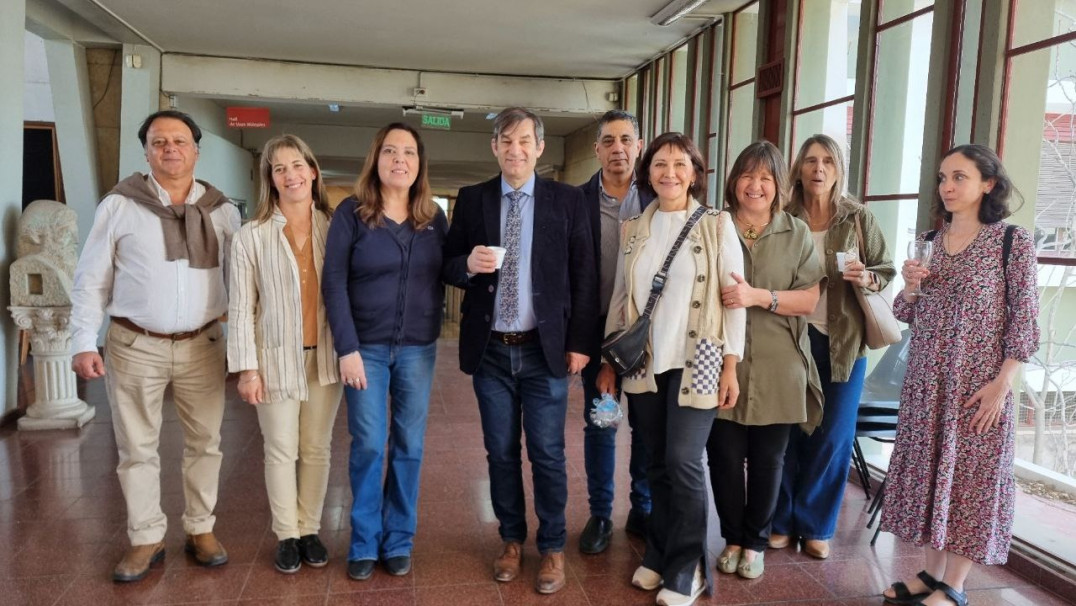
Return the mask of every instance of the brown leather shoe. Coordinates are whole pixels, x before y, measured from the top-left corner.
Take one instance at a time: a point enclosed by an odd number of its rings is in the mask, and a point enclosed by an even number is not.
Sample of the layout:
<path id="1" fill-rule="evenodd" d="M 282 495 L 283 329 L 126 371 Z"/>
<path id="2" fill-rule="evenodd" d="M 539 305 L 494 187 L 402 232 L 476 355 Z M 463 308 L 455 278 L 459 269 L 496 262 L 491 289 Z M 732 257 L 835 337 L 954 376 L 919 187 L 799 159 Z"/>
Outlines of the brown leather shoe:
<path id="1" fill-rule="evenodd" d="M 536 584 L 537 591 L 542 594 L 551 594 L 556 592 L 563 588 L 566 583 L 565 570 L 565 561 L 563 552 L 548 552 L 542 556 L 542 560 L 540 566 Z"/>
<path id="2" fill-rule="evenodd" d="M 830 548 L 828 540 L 812 540 L 808 539 L 803 541 L 803 551 L 808 555 L 817 559 L 825 559 L 829 557 L 830 553 Z"/>
<path id="3" fill-rule="evenodd" d="M 505 543 L 503 552 L 494 562 L 494 579 L 501 582 L 507 582 L 511 581 L 518 576 L 521 567 L 522 559 L 522 547 L 520 542 L 510 541 Z"/>
<path id="4" fill-rule="evenodd" d="M 141 580 L 147 575 L 151 566 L 156 563 L 163 561 L 165 554 L 165 547 L 163 541 L 152 544 L 131 546 L 113 571 L 113 580 L 117 582 L 132 582 Z"/>
<path id="5" fill-rule="evenodd" d="M 226 551 L 216 538 L 212 532 L 195 535 L 187 535 L 185 548 L 186 552 L 193 555 L 198 564 L 208 567 L 218 566 L 224 564 L 228 561 L 228 556 Z"/>

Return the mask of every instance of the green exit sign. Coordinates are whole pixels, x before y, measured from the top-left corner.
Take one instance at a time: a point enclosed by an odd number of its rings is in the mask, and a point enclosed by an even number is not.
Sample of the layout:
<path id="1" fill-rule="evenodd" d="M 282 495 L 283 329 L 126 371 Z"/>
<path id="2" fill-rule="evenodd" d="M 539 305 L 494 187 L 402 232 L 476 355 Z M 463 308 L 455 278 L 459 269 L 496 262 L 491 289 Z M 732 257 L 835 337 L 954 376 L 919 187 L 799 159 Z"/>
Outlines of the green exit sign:
<path id="1" fill-rule="evenodd" d="M 428 114 L 422 114 L 421 127 L 428 129 L 432 129 L 451 130 L 451 116 Z"/>

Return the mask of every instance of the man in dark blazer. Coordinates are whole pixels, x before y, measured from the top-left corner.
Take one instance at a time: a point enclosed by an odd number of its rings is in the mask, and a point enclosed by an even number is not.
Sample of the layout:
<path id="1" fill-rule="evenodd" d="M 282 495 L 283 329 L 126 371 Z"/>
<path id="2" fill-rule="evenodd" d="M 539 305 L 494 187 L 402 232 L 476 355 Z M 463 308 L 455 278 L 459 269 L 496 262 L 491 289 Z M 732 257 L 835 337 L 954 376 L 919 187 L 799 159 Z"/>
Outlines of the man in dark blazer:
<path id="1" fill-rule="evenodd" d="M 597 427 L 590 418 L 595 399 L 601 397 L 595 382 L 601 365 L 600 348 L 604 336 L 605 320 L 612 292 L 619 251 L 620 223 L 640 213 L 654 199 L 652 194 L 639 191 L 635 183 L 635 166 L 643 145 L 636 116 L 621 110 L 610 110 L 599 119 L 597 136 L 594 148 L 601 167 L 586 184 L 582 185 L 595 246 L 595 261 L 600 284 L 599 319 L 591 334 L 587 352 L 591 358 L 582 372 L 584 402 L 584 462 L 591 515 L 580 537 L 580 551 L 589 554 L 602 553 L 608 546 L 613 528 L 611 517 L 614 494 L 614 475 L 616 464 L 616 427 Z M 642 438 L 637 436 L 633 409 L 628 407 L 628 418 L 632 433 L 629 469 L 631 478 L 630 508 L 625 529 L 645 538 L 651 503 L 647 472 L 649 459 Z"/>
<path id="2" fill-rule="evenodd" d="M 521 455 L 521 432 L 525 430 L 532 471 L 535 512 L 539 521 L 536 539 L 542 558 L 535 588 L 541 593 L 554 593 L 564 586 L 565 509 L 568 496 L 564 441 L 569 374 L 577 374 L 585 367 L 598 311 L 598 287 L 591 228 L 580 189 L 536 177 L 535 166 L 544 148 L 542 120 L 531 111 L 519 107 L 503 110 L 494 121 L 492 148 L 502 173 L 491 181 L 460 189 L 445 247 L 446 270 L 452 275 L 466 277 L 459 345 L 461 370 L 473 376 L 488 457 L 491 499 L 505 548 L 493 564 L 496 581 L 511 582 L 519 573 L 527 531 Z"/>

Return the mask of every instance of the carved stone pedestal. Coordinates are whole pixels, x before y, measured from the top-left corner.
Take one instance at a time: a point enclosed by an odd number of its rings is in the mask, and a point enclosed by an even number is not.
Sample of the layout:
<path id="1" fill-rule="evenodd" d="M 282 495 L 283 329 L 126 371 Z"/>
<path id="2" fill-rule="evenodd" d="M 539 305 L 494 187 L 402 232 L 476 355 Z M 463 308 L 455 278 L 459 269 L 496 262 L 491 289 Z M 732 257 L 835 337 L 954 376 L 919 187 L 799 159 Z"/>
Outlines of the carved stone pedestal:
<path id="1" fill-rule="evenodd" d="M 25 307 L 11 306 L 10 310 L 17 326 L 21 329 L 31 331 L 31 351 L 34 361 L 35 401 L 18 421 L 18 430 L 76 429 L 81 427 L 94 418 L 96 409 L 78 398 L 76 388 L 76 376 L 72 370 L 71 337 L 68 325 L 71 307 Z"/>

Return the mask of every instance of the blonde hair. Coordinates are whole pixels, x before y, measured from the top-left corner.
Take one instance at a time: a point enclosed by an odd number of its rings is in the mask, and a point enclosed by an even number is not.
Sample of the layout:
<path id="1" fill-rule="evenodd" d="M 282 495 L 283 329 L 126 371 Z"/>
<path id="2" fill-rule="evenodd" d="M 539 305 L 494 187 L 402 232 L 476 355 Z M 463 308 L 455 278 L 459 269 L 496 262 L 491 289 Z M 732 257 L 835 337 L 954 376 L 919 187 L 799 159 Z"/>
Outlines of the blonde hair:
<path id="1" fill-rule="evenodd" d="M 256 210 L 251 220 L 261 223 L 271 219 L 279 202 L 279 195 L 273 182 L 272 172 L 274 155 L 281 149 L 288 148 L 296 150 L 303 158 L 306 163 L 315 173 L 312 189 L 314 208 L 327 216 L 331 216 L 327 193 L 323 181 L 321 169 L 310 147 L 301 139 L 294 135 L 286 134 L 271 138 L 263 148 L 259 164 L 260 190 Z"/>

